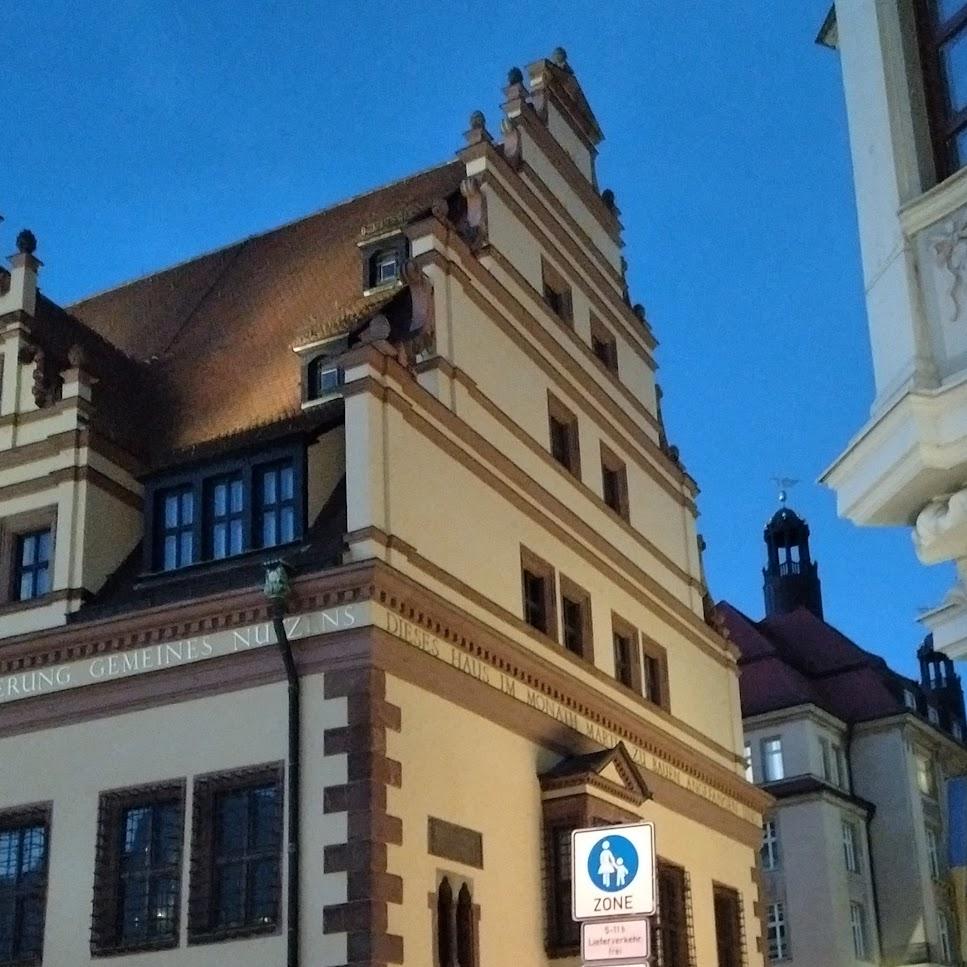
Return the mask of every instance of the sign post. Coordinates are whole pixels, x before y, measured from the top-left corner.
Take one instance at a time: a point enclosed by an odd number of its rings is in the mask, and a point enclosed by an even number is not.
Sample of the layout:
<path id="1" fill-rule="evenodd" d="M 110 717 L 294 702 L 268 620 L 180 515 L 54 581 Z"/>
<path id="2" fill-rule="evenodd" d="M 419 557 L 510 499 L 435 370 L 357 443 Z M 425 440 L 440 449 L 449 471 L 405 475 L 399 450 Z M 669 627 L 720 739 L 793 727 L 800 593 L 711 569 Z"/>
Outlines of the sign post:
<path id="1" fill-rule="evenodd" d="M 582 961 L 589 967 L 602 967 L 606 965 L 645 966 L 650 954 L 650 917 L 656 913 L 655 824 L 642 822 L 629 824 L 581 829 L 572 832 L 572 917 L 582 923 Z"/>

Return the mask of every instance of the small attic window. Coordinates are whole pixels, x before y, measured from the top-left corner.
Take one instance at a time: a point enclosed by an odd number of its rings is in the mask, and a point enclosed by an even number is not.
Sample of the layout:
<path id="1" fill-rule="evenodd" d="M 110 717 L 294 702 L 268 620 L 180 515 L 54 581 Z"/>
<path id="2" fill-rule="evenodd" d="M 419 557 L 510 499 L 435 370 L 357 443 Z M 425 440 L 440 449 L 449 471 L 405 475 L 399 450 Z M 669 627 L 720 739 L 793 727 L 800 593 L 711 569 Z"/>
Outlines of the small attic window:
<path id="1" fill-rule="evenodd" d="M 401 276 L 403 265 L 407 257 L 407 238 L 401 233 L 394 233 L 393 235 L 360 244 L 360 253 L 362 260 L 363 288 L 366 292 L 382 287 L 394 284 Z"/>
<path id="2" fill-rule="evenodd" d="M 307 368 L 307 398 L 312 399 L 318 399 L 336 392 L 344 381 L 344 374 L 342 368 L 336 365 L 333 358 L 330 354 L 322 354 L 311 361 Z"/>
<path id="3" fill-rule="evenodd" d="M 395 251 L 379 253 L 375 258 L 375 285 L 382 285 L 396 280 L 399 274 L 399 262 L 398 255 Z"/>

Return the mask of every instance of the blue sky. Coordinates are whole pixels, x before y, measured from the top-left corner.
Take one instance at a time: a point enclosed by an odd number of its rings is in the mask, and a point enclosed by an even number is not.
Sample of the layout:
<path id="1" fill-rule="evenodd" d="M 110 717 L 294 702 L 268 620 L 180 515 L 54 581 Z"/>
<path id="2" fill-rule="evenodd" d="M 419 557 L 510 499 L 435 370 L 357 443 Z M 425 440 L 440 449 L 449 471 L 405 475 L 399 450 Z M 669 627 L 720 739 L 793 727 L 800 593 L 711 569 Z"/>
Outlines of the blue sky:
<path id="1" fill-rule="evenodd" d="M 712 590 L 757 618 L 761 615 L 762 527 L 777 505 L 773 475 L 800 478 L 790 503 L 808 518 L 823 581 L 827 619 L 910 674 L 921 631 L 917 611 L 938 601 L 954 577 L 951 567 L 921 568 L 905 531 L 858 529 L 836 517 L 834 496 L 814 481 L 868 416 L 872 386 L 844 109 L 837 54 L 813 44 L 829 1 L 707 3 L 700 0 L 614 0 L 606 5 L 569 2 L 412 3 L 401 8 L 365 0 L 350 4 L 237 0 L 88 0 L 81 14 L 75 2 L 48 0 L 42 4 L 10 4 L 0 42 L 4 97 L 0 165 L 0 242 L 11 252 L 16 231 L 28 225 L 39 237 L 44 290 L 65 302 L 294 218 L 360 191 L 452 157 L 473 109 L 484 109 L 494 130 L 507 70 L 564 46 L 606 135 L 599 159 L 599 183 L 614 189 L 624 220 L 633 299 L 645 304 L 656 333 L 669 434 L 702 488 L 700 528 L 708 541 L 707 568 Z"/>

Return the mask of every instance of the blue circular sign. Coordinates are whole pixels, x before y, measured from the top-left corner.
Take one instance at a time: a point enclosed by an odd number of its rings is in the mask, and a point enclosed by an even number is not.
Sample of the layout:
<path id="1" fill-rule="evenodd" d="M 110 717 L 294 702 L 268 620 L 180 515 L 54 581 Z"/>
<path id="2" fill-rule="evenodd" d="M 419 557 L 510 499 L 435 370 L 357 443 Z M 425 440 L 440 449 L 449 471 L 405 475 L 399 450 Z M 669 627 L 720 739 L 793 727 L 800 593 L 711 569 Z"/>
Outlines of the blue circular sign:
<path id="1" fill-rule="evenodd" d="M 614 833 L 602 837 L 592 848 L 588 858 L 588 873 L 592 883 L 599 889 L 613 893 L 626 889 L 632 884 L 638 871 L 639 861 L 637 849 L 626 837 Z"/>

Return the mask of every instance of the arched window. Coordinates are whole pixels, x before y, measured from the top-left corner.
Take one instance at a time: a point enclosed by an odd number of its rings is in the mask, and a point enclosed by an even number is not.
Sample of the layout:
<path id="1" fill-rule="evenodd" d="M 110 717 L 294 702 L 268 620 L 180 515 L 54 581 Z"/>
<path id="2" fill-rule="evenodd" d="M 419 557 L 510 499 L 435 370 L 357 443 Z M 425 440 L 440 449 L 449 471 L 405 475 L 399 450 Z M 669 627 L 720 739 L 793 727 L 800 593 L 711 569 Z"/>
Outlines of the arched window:
<path id="1" fill-rule="evenodd" d="M 452 890 L 448 878 L 444 876 L 437 890 L 437 939 L 438 967 L 453 967 L 454 961 L 453 925 L 454 921 L 453 900 Z"/>
<path id="2" fill-rule="evenodd" d="M 471 895 L 466 882 L 461 886 L 458 896 L 456 918 L 456 942 L 458 967 L 476 967 L 474 935 L 474 913 Z"/>

